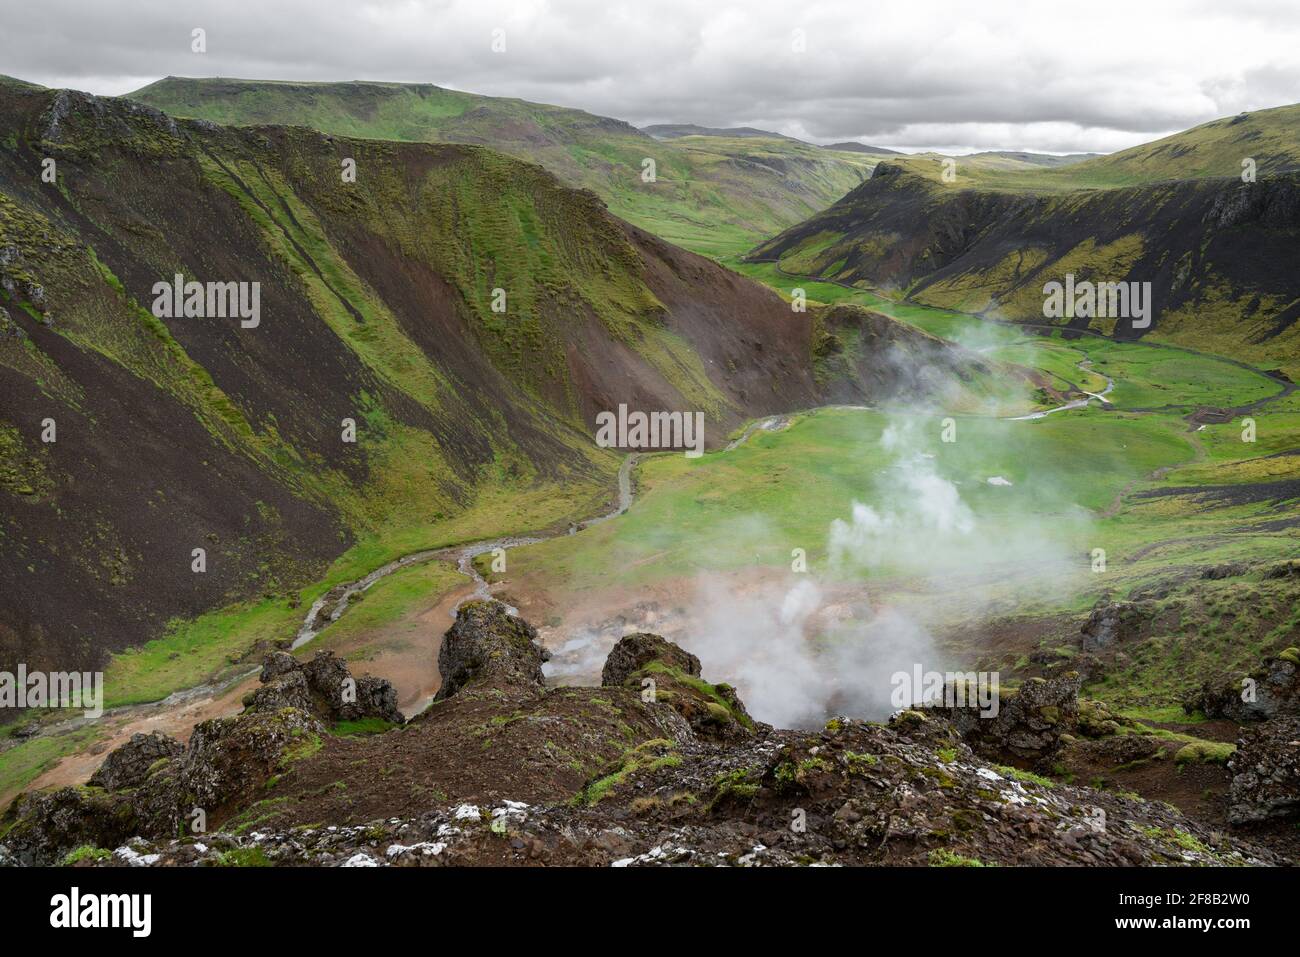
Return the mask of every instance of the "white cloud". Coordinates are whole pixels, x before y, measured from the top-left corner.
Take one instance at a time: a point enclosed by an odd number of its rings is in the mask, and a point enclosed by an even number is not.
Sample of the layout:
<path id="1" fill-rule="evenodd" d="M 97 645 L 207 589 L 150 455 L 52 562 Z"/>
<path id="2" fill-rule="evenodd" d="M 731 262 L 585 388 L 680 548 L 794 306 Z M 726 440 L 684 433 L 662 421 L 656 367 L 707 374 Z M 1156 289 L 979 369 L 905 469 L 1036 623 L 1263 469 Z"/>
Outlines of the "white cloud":
<path id="1" fill-rule="evenodd" d="M 168 0 L 43 0 L 38 4 L 10 4 L 0 40 L 2 70 L 36 82 L 119 95 L 165 74 L 314 80 L 377 79 L 425 82 L 582 108 L 634 122 L 694 122 L 707 125 L 755 125 L 824 142 L 848 139 L 909 149 L 1023 148 L 1062 152 L 1118 149 L 1233 112 L 1300 101 L 1300 75 L 1293 52 L 1300 47 L 1300 9 L 1290 0 L 1224 4 L 1207 0 L 1096 0 L 1068 7 L 1011 0 L 945 0 L 869 6 L 850 0 L 824 0 L 793 9 L 783 0 L 707 4 L 692 0 L 365 0 L 199 0 L 181 5 Z M 190 52 L 190 30 L 207 30 L 208 53 Z M 506 53 L 491 52 L 492 29 L 506 30 Z M 805 31 L 807 52 L 792 49 L 794 30 Z"/>

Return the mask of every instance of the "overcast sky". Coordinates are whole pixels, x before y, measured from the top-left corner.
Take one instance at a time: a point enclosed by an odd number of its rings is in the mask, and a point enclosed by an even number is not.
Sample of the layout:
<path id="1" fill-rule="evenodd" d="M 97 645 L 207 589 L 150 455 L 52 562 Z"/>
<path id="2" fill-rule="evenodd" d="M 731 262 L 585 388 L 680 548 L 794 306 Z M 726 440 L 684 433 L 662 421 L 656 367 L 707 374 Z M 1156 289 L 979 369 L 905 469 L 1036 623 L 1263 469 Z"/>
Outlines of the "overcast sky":
<path id="1" fill-rule="evenodd" d="M 1064 152 L 1117 150 L 1227 114 L 1300 101 L 1300 3 L 1295 0 L 1093 0 L 1065 3 L 1020 0 L 827 0 L 823 2 L 666 0 L 195 0 L 0 0 L 0 71 L 35 82 L 105 94 L 122 94 L 166 75 L 321 80 L 372 79 L 412 81 L 571 106 L 641 124 L 664 122 L 756 126 L 822 143 L 848 139 L 909 150 L 932 148 L 952 152 L 999 148 Z M 192 29 L 206 30 L 207 53 L 191 52 Z M 493 30 L 504 30 L 504 52 L 493 52 Z"/>

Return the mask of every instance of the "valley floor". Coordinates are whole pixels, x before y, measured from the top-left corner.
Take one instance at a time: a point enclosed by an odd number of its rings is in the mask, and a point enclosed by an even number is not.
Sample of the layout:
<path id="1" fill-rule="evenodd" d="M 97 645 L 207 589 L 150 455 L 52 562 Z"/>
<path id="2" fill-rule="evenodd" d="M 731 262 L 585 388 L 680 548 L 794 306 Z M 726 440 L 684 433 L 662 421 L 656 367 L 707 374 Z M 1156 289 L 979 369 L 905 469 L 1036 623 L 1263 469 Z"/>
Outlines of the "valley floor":
<path id="1" fill-rule="evenodd" d="M 954 407 L 799 410 L 748 432 L 743 444 L 693 460 L 670 454 L 642 457 L 635 472 L 636 502 L 619 518 L 507 552 L 504 572 L 483 555 L 476 565 L 501 596 L 537 625 L 553 657 L 546 670 L 551 683 L 593 683 L 613 642 L 632 630 L 661 633 L 701 657 L 705 673 L 732 678 L 756 718 L 781 725 L 818 726 L 832 712 L 880 719 L 891 711 L 889 675 L 919 659 L 938 669 L 994 671 L 1007 683 L 1082 668 L 1085 691 L 1165 740 L 1168 754 L 1131 768 L 1061 767 L 1062 779 L 1148 793 L 1207 819 L 1222 819 L 1226 774 L 1220 761 L 1175 768 L 1174 754 L 1189 741 L 1232 741 L 1233 726 L 1182 713 L 1181 702 L 1205 680 L 1253 666 L 1300 640 L 1297 578 L 1270 577 L 1269 569 L 1300 554 L 1300 394 L 1242 363 L 1160 345 L 1040 334 L 781 274 L 772 265 L 728 263 L 788 295 L 797 284 L 816 300 L 861 302 L 996 360 L 1036 370 L 1043 391 Z M 183 739 L 200 719 L 237 712 L 263 650 L 292 636 L 314 598 L 407 551 L 579 520 L 607 509 L 617 496 L 611 486 L 518 503 L 493 503 L 452 525 L 417 530 L 345 555 L 326 580 L 294 601 L 225 610 L 115 661 L 107 673 L 111 710 L 98 724 L 46 719 L 30 740 L 11 724 L 0 742 L 0 804 L 25 788 L 84 781 L 106 752 L 137 731 L 162 730 Z M 455 607 L 474 587 L 447 562 L 407 566 L 376 583 L 359 602 L 302 650 L 333 649 L 362 671 L 392 680 L 406 714 L 418 712 L 438 688 L 437 653 Z M 1080 631 L 1096 606 L 1141 602 L 1142 621 L 1116 643 L 1087 650 Z M 1020 416 L 1082 400 L 1088 404 L 1035 418 Z"/>

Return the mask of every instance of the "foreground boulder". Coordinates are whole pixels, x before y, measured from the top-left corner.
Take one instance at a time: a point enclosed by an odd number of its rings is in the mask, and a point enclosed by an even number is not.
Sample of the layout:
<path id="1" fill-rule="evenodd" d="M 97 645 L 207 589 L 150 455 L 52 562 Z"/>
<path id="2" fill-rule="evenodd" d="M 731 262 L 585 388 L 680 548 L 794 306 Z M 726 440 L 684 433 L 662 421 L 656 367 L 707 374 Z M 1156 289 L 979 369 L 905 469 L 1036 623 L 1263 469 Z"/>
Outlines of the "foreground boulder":
<path id="1" fill-rule="evenodd" d="M 1148 600 L 1115 602 L 1105 599 L 1098 601 L 1086 623 L 1082 626 L 1080 634 L 1080 650 L 1088 654 L 1097 654 L 1109 651 L 1113 645 L 1128 643 L 1141 636 L 1153 615 L 1156 603 Z"/>
<path id="2" fill-rule="evenodd" d="M 1016 689 L 999 689 L 997 714 L 992 714 L 970 702 L 969 697 L 950 684 L 945 690 L 944 702 L 927 703 L 926 710 L 946 717 L 976 753 L 995 760 L 1029 762 L 1041 762 L 1057 752 L 1064 736 L 1076 732 L 1079 721 L 1079 694 L 1082 678 L 1076 671 L 1051 679 L 1029 678 Z"/>
<path id="3" fill-rule="evenodd" d="M 711 684 L 701 678 L 701 667 L 699 659 L 668 640 L 653 634 L 640 633 L 622 637 L 610 652 L 602 672 L 602 686 L 636 688 L 648 701 L 667 703 L 685 719 L 696 733 L 708 738 L 731 740 L 746 737 L 759 729 L 732 686 L 725 684 Z"/>
<path id="4" fill-rule="evenodd" d="M 537 641 L 536 629 L 517 615 L 511 615 L 505 605 L 495 601 L 472 601 L 461 606 L 451 629 L 446 633 L 439 652 L 438 665 L 442 681 L 436 699 L 450 698 L 472 682 L 481 689 L 515 688 L 526 692 L 541 691 L 544 682 L 541 664 L 549 657 Z"/>
<path id="5" fill-rule="evenodd" d="M 318 748 L 326 727 L 312 714 L 290 708 L 275 712 L 254 712 L 203 722 L 195 727 L 187 747 L 176 753 L 179 743 L 170 739 L 138 741 L 155 737 L 141 734 L 110 754 L 97 778 L 113 786 L 76 786 L 26 793 L 15 799 L 0 820 L 0 841 L 25 864 L 55 864 L 66 852 L 83 845 L 110 849 L 132 836 L 158 837 L 184 831 L 199 810 L 205 819 L 218 820 L 226 809 L 255 798 L 270 777 Z M 141 778 L 139 770 L 146 754 L 164 750 L 169 755 L 155 760 Z"/>
<path id="6" fill-rule="evenodd" d="M 602 685 L 608 687 L 621 686 L 652 662 L 659 661 L 663 667 L 676 669 L 690 676 L 699 677 L 702 672 L 700 660 L 671 642 L 657 635 L 646 633 L 637 633 L 624 636 L 612 648 L 602 669 Z"/>
<path id="7" fill-rule="evenodd" d="M 180 756 L 185 748 L 179 741 L 157 732 L 133 734 L 128 742 L 111 752 L 100 767 L 89 780 L 89 785 L 110 790 L 120 790 L 140 786 L 164 763 Z"/>
<path id="8" fill-rule="evenodd" d="M 284 652 L 275 652 L 265 657 L 260 679 L 263 685 L 246 696 L 244 703 L 249 712 L 271 712 L 292 708 L 307 711 L 331 723 L 373 718 L 400 725 L 405 720 L 397 706 L 397 694 L 389 681 L 369 675 L 353 678 L 345 662 L 329 650 L 322 650 L 305 663 Z"/>
<path id="9" fill-rule="evenodd" d="M 1286 717 L 1243 728 L 1235 752 L 1228 764 L 1232 777 L 1230 796 L 1229 821 L 1239 824 L 1300 816 L 1300 717 Z"/>
<path id="10" fill-rule="evenodd" d="M 277 712 L 261 713 L 257 712 L 203 722 L 195 727 L 179 767 L 178 785 L 186 798 L 209 814 L 216 813 L 256 792 L 271 775 L 293 761 L 318 749 L 325 727 L 314 715 L 295 709 L 287 708 Z"/>

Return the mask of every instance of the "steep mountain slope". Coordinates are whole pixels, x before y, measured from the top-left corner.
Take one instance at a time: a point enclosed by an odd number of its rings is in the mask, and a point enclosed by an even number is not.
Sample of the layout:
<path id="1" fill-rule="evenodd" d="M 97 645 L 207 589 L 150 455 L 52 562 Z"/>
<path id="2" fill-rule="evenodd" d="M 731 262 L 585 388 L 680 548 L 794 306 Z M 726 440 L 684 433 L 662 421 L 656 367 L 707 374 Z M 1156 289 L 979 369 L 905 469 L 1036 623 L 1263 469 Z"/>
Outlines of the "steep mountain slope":
<path id="1" fill-rule="evenodd" d="M 400 554 L 393 536 L 425 546 L 447 540 L 440 523 L 477 508 L 479 535 L 519 530 L 588 513 L 609 497 L 618 457 L 593 445 L 595 414 L 625 402 L 635 409 L 702 411 L 712 440 L 748 417 L 817 403 L 813 313 L 795 313 L 774 292 L 611 217 L 593 194 L 562 188 L 551 174 L 482 147 L 349 140 L 301 128 L 225 129 L 203 121 L 182 122 L 137 103 L 0 83 L 0 667 L 77 667 L 159 633 L 167 622 L 255 596 L 290 601 L 350 544 L 372 542 L 375 563 Z M 258 283 L 258 320 L 157 316 L 155 285 L 179 275 L 200 283 Z M 56 163 L 57 183 L 42 182 L 47 159 Z M 193 570 L 195 548 L 206 549 L 206 570 Z"/>
<path id="2" fill-rule="evenodd" d="M 1204 171 L 1225 158 L 1234 121 L 1223 121 L 1182 134 L 1182 139 L 1053 169 L 1033 168 L 1024 163 L 957 160 L 955 180 L 946 183 L 942 158 L 925 156 L 883 161 L 869 180 L 830 208 L 757 247 L 751 258 L 778 261 L 787 272 L 894 289 L 917 302 L 1025 321 L 1043 321 L 1044 285 L 1072 273 L 1079 282 L 1151 282 L 1154 314 L 1150 328 L 1111 319 L 1072 320 L 1111 335 L 1151 335 L 1300 372 L 1300 281 L 1291 265 L 1300 259 L 1300 171 L 1289 168 L 1300 149 L 1289 127 L 1300 107 L 1255 114 L 1235 124 L 1259 146 L 1257 182 L 1242 182 L 1236 161 L 1221 174 L 1103 189 L 1077 188 L 1100 178 L 1142 180 L 1173 170 Z"/>
<path id="3" fill-rule="evenodd" d="M 572 109 L 452 91 L 430 85 L 354 82 L 322 84 L 167 77 L 129 96 L 177 116 L 201 118 L 232 125 L 279 124 L 309 126 L 327 133 L 395 140 L 484 144 L 544 166 L 568 184 L 593 190 L 622 218 L 697 252 L 716 252 L 721 236 L 730 248 L 743 247 L 803 219 L 841 196 L 867 176 L 870 168 L 855 157 L 827 152 L 797 141 L 769 138 L 761 160 L 748 150 L 683 150 L 675 143 L 658 140 L 626 123 Z M 643 180 L 644 160 L 655 160 L 655 181 Z"/>

